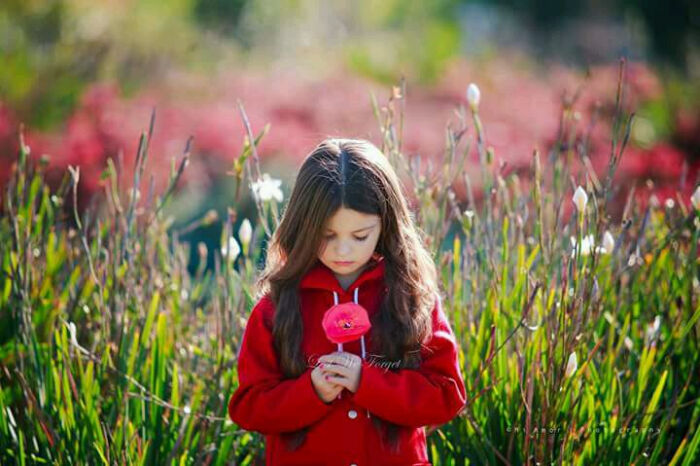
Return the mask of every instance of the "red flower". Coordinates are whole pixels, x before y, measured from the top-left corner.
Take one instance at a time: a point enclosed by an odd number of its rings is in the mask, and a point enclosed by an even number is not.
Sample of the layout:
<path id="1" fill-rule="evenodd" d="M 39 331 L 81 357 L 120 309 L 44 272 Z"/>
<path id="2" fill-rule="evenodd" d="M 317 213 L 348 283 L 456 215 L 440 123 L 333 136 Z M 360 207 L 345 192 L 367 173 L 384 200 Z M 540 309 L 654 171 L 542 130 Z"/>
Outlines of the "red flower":
<path id="1" fill-rule="evenodd" d="M 371 326 L 366 309 L 362 306 L 351 302 L 335 305 L 325 312 L 322 322 L 327 338 L 332 342 L 340 344 L 355 340 L 367 333 Z"/>

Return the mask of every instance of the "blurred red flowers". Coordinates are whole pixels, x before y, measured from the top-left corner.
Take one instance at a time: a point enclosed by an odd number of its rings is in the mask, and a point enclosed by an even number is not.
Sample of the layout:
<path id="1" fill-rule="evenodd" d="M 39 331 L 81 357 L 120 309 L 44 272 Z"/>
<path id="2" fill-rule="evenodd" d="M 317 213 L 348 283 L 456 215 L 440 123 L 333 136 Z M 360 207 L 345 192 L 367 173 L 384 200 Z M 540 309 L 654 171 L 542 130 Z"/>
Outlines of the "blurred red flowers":
<path id="1" fill-rule="evenodd" d="M 147 127 L 152 108 L 157 108 L 156 123 L 147 163 L 145 184 L 152 175 L 156 190 L 165 189 L 172 157 L 180 157 L 188 136 L 194 135 L 194 153 L 182 181 L 195 180 L 204 186 L 228 170 L 243 144 L 243 127 L 235 104 L 242 100 L 256 134 L 269 122 L 272 128 L 258 149 L 263 161 L 283 156 L 294 166 L 325 136 L 338 135 L 379 140 L 378 124 L 372 113 L 369 92 L 374 92 L 381 103 L 391 90 L 355 76 L 339 74 L 317 79 L 303 78 L 292 72 L 281 72 L 273 76 L 249 71 L 187 81 L 174 79 L 166 85 L 145 89 L 132 98 L 123 98 L 115 85 L 99 84 L 88 89 L 77 108 L 60 130 L 44 133 L 28 130 L 26 136 L 34 157 L 49 154 L 56 184 L 69 165 L 81 165 L 80 195 L 82 203 L 100 188 L 100 177 L 109 156 L 121 165 L 123 189 L 129 186 L 139 135 Z M 543 162 L 559 131 L 563 94 L 571 96 L 582 84 L 580 95 L 574 106 L 579 123 L 574 143 L 586 143 L 591 162 L 600 177 L 606 169 L 610 151 L 610 130 L 618 72 L 617 65 L 593 69 L 587 79 L 567 68 L 553 67 L 545 74 L 518 68 L 513 60 L 496 59 L 478 66 L 458 61 L 435 88 L 408 88 L 402 148 L 406 154 L 434 158 L 443 152 L 445 122 L 455 119 L 454 111 L 459 104 L 466 106 L 465 89 L 469 81 L 478 83 L 482 93 L 479 111 L 485 130 L 486 145 L 494 148 L 496 168 L 502 160 L 519 173 L 528 173 L 534 147 L 539 148 Z M 698 119 L 688 110 L 676 117 L 677 136 L 638 147 L 631 140 L 615 178 L 623 183 L 651 177 L 657 186 L 678 184 L 684 161 L 689 161 L 687 190 L 691 190 L 699 161 L 686 152 L 696 146 Z M 625 104 L 631 109 L 643 102 L 664 97 L 655 73 L 642 64 L 630 63 L 627 67 L 628 90 Z M 0 155 L 7 162 L 15 159 L 17 122 L 0 101 Z M 465 168 L 475 188 L 480 183 L 474 145 Z M 1 163 L 0 182 L 6 183 L 11 163 Z"/>

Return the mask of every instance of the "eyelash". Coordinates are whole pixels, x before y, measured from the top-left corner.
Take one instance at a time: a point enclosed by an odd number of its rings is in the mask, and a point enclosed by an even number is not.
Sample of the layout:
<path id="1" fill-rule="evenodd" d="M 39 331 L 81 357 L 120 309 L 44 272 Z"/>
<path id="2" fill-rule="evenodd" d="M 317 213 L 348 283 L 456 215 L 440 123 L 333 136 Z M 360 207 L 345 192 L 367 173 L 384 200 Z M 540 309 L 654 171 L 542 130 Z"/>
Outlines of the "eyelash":
<path id="1" fill-rule="evenodd" d="M 369 236 L 370 235 L 367 235 L 361 238 L 355 237 L 354 238 L 354 239 L 361 242 L 366 240 Z M 331 238 L 336 235 L 327 235 L 326 234 L 325 239 L 331 239 Z"/>

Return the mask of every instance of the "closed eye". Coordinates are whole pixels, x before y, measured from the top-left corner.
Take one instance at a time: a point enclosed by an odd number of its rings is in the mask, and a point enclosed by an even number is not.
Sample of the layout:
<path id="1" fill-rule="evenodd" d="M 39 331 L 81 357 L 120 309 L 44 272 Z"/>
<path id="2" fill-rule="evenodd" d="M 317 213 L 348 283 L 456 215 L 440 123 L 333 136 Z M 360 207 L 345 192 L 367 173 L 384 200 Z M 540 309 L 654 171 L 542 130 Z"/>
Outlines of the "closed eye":
<path id="1" fill-rule="evenodd" d="M 354 237 L 354 239 L 358 241 L 362 241 L 366 240 L 369 236 L 370 235 L 367 235 L 363 237 Z M 331 239 L 336 235 L 332 234 L 331 235 L 327 235 L 326 234 L 325 239 Z"/>

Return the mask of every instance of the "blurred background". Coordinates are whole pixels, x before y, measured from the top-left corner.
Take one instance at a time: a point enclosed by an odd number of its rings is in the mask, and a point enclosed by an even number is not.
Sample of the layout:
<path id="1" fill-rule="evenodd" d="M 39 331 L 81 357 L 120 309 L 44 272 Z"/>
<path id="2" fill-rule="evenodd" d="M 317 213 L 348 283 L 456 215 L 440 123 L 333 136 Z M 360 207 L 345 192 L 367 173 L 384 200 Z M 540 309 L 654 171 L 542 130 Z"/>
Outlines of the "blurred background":
<path id="1" fill-rule="evenodd" d="M 17 153 L 19 124 L 23 124 L 32 157 L 47 157 L 49 179 L 58 186 L 70 165 L 81 167 L 79 208 L 104 199 L 102 174 L 110 157 L 123 172 L 124 187 L 128 186 L 140 133 L 147 129 L 153 107 L 157 116 L 145 176 L 152 179 L 157 193 L 166 187 L 173 159 L 180 160 L 189 135 L 194 137 L 191 162 L 168 209 L 178 226 L 186 226 L 213 210 L 222 218 L 233 203 L 235 184 L 228 173 L 242 148 L 245 131 L 236 103 L 241 100 L 256 135 L 269 123 L 270 127 L 259 148 L 263 171 L 281 180 L 286 198 L 301 159 L 326 136 L 361 137 L 380 143 L 380 130 L 372 108 L 372 95 L 384 103 L 400 80 L 405 77 L 403 152 L 438 161 L 445 147 L 445 124 L 456 124 L 458 107 L 466 105 L 465 89 L 471 81 L 481 88 L 480 115 L 497 163 L 506 163 L 510 170 L 527 178 L 533 149 L 546 153 L 557 137 L 564 103 L 576 97 L 573 109 L 582 126 L 575 143 L 585 140 L 594 168 L 604 170 L 610 153 L 610 132 L 620 56 L 627 59 L 625 106 L 636 111 L 629 144 L 617 173 L 620 186 L 641 186 L 636 194 L 662 202 L 693 189 L 700 161 L 700 9 L 698 2 L 650 0 L 580 0 L 565 2 L 550 0 L 437 0 L 433 1 L 365 0 L 339 3 L 316 0 L 55 0 L 3 0 L 0 7 L 0 184 L 5 185 Z M 220 245 L 221 222 L 209 222 L 187 232 L 183 239 Z M 255 207 L 247 192 L 236 206 L 236 231 L 243 218 L 255 218 Z M 478 165 L 475 147 L 466 164 Z"/>

